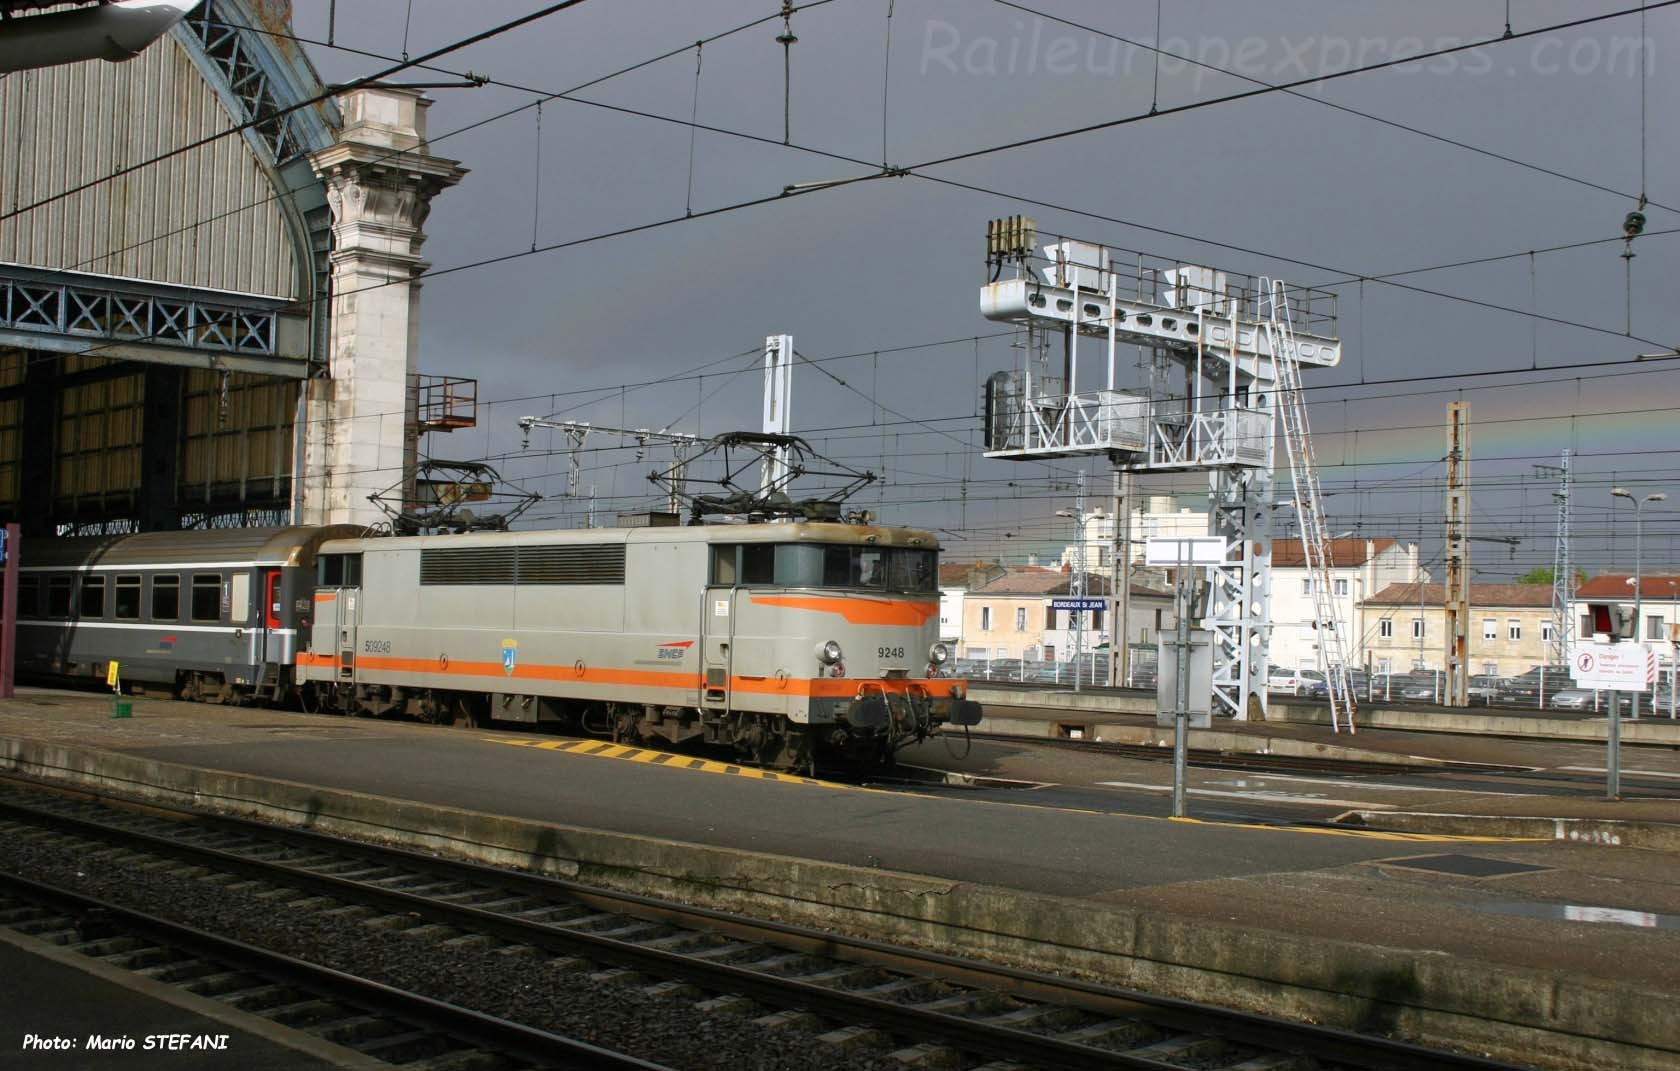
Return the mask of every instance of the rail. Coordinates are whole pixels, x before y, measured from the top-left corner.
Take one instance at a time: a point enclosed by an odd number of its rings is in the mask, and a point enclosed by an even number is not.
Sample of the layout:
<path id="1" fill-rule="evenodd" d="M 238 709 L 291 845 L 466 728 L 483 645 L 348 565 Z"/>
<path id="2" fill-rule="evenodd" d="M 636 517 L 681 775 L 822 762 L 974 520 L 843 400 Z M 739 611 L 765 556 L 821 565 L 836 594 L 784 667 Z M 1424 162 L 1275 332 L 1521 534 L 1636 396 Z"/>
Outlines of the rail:
<path id="1" fill-rule="evenodd" d="M 28 805 L 15 796 L 0 799 L 0 821 L 48 828 L 68 837 L 107 843 L 399 915 L 405 919 L 615 966 L 774 1007 L 790 1009 L 979 1057 L 1054 1069 L 1175 1069 L 1185 1054 L 1198 1053 L 1208 1069 L 1252 1066 L 1266 1055 L 1309 1053 L 1324 1071 L 1370 1067 L 1504 1069 L 1507 1065 L 1388 1040 L 1072 980 L 714 911 L 295 830 L 147 804 L 145 813 L 110 816 L 104 806 L 70 797 Z"/>

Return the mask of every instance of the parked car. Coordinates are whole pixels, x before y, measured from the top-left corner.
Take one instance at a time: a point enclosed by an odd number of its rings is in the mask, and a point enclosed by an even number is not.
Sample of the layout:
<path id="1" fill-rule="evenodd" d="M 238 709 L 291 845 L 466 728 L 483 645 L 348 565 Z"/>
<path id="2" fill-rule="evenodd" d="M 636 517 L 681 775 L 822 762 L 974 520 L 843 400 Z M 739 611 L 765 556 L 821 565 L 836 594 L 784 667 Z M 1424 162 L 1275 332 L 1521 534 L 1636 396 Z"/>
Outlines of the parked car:
<path id="1" fill-rule="evenodd" d="M 1595 706 L 1595 695 L 1591 689 L 1565 688 L 1550 696 L 1548 702 L 1549 708 L 1560 710 L 1593 710 Z"/>
<path id="2" fill-rule="evenodd" d="M 980 663 L 975 676 L 983 679 L 1013 681 L 1021 679 L 1022 673 L 1022 661 L 1018 659 L 993 659 Z"/>
<path id="3" fill-rule="evenodd" d="M 1608 712 L 1610 697 L 1608 692 L 1573 687 L 1561 689 L 1557 694 L 1548 696 L 1548 706 L 1552 709 Z M 1618 693 L 1616 707 L 1625 715 L 1632 712 L 1632 693 Z M 1649 705 L 1642 698 L 1640 705 L 1641 711 L 1649 711 Z"/>
<path id="4" fill-rule="evenodd" d="M 1497 694 L 1500 702 L 1537 707 L 1541 706 L 1542 686 L 1548 706 L 1553 693 L 1573 688 L 1573 679 L 1567 668 L 1560 666 L 1535 666 L 1521 674 L 1506 679 L 1500 684 Z"/>
<path id="5" fill-rule="evenodd" d="M 1433 702 L 1438 698 L 1438 682 L 1432 674 L 1418 676 L 1396 677 L 1390 682 L 1389 691 L 1393 698 L 1414 702 L 1422 701 Z"/>
<path id="6" fill-rule="evenodd" d="M 1315 669 L 1306 669 L 1292 670 L 1277 666 L 1271 666 L 1268 671 L 1267 690 L 1272 693 L 1282 692 L 1297 696 L 1305 696 L 1309 694 L 1314 681 L 1323 682 L 1323 673 Z"/>
<path id="7" fill-rule="evenodd" d="M 1365 674 L 1359 671 L 1347 671 L 1347 685 L 1353 694 L 1356 702 L 1365 698 L 1368 690 L 1369 682 Z M 1310 671 L 1315 679 L 1308 679 L 1305 694 L 1310 698 L 1328 700 L 1329 692 L 1328 682 L 1316 671 Z"/>
<path id="8" fill-rule="evenodd" d="M 1467 685 L 1467 693 L 1469 701 L 1472 705 L 1490 705 L 1497 701 L 1504 686 L 1504 679 L 1490 675 L 1477 675 L 1470 678 Z"/>
<path id="9" fill-rule="evenodd" d="M 1273 693 L 1282 692 L 1294 695 L 1299 694 L 1302 686 L 1301 678 L 1298 672 L 1274 665 L 1269 667 L 1267 681 L 1267 691 Z"/>

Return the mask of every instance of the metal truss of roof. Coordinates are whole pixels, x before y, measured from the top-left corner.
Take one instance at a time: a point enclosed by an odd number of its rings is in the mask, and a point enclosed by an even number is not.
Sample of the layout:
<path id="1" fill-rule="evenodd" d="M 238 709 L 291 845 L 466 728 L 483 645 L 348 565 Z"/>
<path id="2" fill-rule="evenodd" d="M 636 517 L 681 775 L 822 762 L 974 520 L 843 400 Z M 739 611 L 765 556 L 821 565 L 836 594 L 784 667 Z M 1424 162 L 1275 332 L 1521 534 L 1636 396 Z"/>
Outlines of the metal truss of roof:
<path id="1" fill-rule="evenodd" d="M 278 320 L 283 300 L 88 276 L 64 283 L 62 274 L 0 265 L 0 343 L 52 351 L 137 356 L 164 356 L 167 352 L 242 355 L 261 359 L 261 371 L 300 376 L 303 362 L 278 354 Z"/>
<path id="2" fill-rule="evenodd" d="M 283 110 L 319 92 L 321 86 L 307 60 L 291 40 L 254 28 L 261 24 L 249 5 L 233 0 L 209 0 L 185 19 L 182 25 L 226 81 L 227 88 L 246 114 L 241 119 L 254 122 L 253 133 L 270 150 L 272 163 L 282 163 L 300 153 L 322 149 L 333 140 L 325 122 L 311 121 L 314 112 L 307 108 L 289 112 Z M 333 122 L 329 108 L 326 123 Z"/>

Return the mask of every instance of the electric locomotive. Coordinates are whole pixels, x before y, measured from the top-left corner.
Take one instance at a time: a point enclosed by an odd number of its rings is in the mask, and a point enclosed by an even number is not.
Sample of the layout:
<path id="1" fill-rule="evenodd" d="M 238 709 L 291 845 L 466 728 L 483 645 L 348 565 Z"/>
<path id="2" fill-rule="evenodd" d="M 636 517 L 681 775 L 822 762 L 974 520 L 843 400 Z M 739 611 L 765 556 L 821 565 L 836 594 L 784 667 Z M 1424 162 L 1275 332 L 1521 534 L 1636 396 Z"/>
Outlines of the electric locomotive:
<path id="1" fill-rule="evenodd" d="M 351 713 L 404 712 L 435 720 L 480 719 L 568 723 L 624 741 L 703 742 L 730 746 L 747 761 L 792 769 L 835 758 L 874 763 L 947 724 L 974 725 L 981 712 L 944 668 L 951 654 L 938 638 L 937 540 L 924 530 L 798 520 L 790 523 L 482 533 L 333 540 L 320 545 L 311 635 L 297 657 L 297 678 L 309 702 Z"/>

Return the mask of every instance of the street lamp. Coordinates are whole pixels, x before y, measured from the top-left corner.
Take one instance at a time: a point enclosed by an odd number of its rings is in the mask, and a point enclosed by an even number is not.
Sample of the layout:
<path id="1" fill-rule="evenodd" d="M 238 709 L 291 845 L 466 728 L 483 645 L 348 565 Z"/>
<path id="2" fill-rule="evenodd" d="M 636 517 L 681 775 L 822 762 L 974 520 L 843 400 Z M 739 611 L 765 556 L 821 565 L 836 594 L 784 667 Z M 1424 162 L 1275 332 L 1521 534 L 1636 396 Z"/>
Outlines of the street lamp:
<path id="1" fill-rule="evenodd" d="M 1625 498 L 1634 503 L 1636 514 L 1636 554 L 1634 575 L 1632 579 L 1635 597 L 1634 616 L 1635 639 L 1643 645 L 1642 598 L 1642 515 L 1645 505 L 1666 500 L 1666 493 L 1657 492 L 1638 497 L 1623 487 L 1613 487 L 1611 492 L 1613 497 Z M 1638 710 L 1637 693 L 1633 693 L 1633 713 L 1637 719 Z"/>

